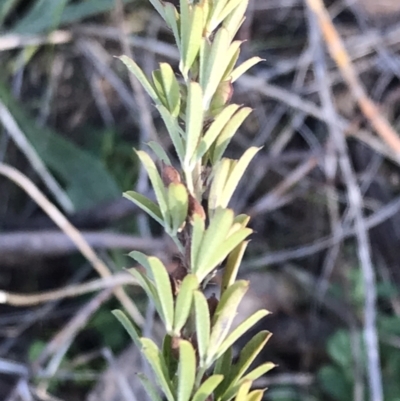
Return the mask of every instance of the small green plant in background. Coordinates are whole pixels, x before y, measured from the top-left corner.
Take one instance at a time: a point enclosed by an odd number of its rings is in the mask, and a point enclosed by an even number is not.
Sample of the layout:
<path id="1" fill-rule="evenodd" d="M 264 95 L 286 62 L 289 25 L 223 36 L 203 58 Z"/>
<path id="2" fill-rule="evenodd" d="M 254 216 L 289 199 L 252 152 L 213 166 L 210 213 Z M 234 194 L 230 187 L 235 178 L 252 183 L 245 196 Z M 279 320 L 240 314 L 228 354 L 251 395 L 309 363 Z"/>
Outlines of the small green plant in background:
<path id="1" fill-rule="evenodd" d="M 165 124 L 174 147 L 179 167 L 175 167 L 167 153 L 157 142 L 148 143 L 154 157 L 142 150 L 136 152 L 150 179 L 156 198 L 156 203 L 132 190 L 123 195 L 136 204 L 159 223 L 176 244 L 180 262 L 176 270 L 170 274 L 158 258 L 135 251 L 129 253 L 145 270 L 129 269 L 130 273 L 136 278 L 154 305 L 167 331 L 160 349 L 151 339 L 140 337 L 139 332 L 121 311 L 114 311 L 151 366 L 158 386 L 168 401 L 200 401 L 221 400 L 254 401 L 262 399 L 264 390 L 252 390 L 252 382 L 274 367 L 273 363 L 265 363 L 254 368 L 252 364 L 270 337 L 267 331 L 258 332 L 240 352 L 236 362 L 232 362 L 232 347 L 235 341 L 269 313 L 265 310 L 259 310 L 232 330 L 232 325 L 239 305 L 250 284 L 244 280 L 236 280 L 239 267 L 252 230 L 248 228 L 249 216 L 243 214 L 237 215 L 227 206 L 248 165 L 259 149 L 251 146 L 238 161 L 222 157 L 234 134 L 252 109 L 229 103 L 233 92 L 233 83 L 248 69 L 260 61 L 257 56 L 236 67 L 242 41 L 233 40 L 243 21 L 247 5 L 247 0 L 202 0 L 198 2 L 180 1 L 179 13 L 172 3 L 150 0 L 172 32 L 180 53 L 179 81 L 170 64 L 164 63 L 148 78 L 134 61 L 124 55 L 120 58 L 143 86 L 155 104 Z M 220 295 L 207 298 L 204 289 L 220 264 L 224 264 Z M 140 374 L 142 383 L 153 400 L 160 400 L 155 384 Z"/>

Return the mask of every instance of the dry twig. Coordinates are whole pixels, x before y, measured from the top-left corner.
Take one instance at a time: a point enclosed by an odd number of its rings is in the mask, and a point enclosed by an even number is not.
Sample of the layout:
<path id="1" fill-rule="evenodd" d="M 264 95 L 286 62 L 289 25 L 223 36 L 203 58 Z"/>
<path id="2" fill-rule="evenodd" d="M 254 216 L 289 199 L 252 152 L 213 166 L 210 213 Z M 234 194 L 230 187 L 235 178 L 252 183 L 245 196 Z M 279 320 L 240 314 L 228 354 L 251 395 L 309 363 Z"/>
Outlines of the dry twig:
<path id="1" fill-rule="evenodd" d="M 66 235 L 71 239 L 82 254 L 92 265 L 101 277 L 110 277 L 111 273 L 106 265 L 98 256 L 82 235 L 55 206 L 45 196 L 34 184 L 31 180 L 14 168 L 0 162 L 0 174 L 8 178 L 23 189 L 43 210 Z M 132 301 L 122 288 L 117 288 L 113 291 L 117 297 L 137 324 L 142 325 L 144 320 L 142 316 Z"/>

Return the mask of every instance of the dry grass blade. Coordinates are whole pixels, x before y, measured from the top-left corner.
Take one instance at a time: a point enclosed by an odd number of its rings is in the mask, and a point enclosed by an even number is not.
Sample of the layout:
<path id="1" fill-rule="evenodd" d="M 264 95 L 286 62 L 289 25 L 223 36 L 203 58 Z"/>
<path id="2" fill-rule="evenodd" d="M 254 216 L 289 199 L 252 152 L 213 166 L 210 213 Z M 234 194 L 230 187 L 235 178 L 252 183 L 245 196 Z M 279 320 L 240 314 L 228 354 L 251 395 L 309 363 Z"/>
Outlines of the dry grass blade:
<path id="1" fill-rule="evenodd" d="M 400 139 L 397 133 L 368 96 L 352 64 L 341 39 L 331 20 L 322 0 L 307 0 L 307 4 L 317 17 L 318 21 L 330 54 L 335 61 L 342 74 L 344 79 L 349 87 L 352 94 L 357 101 L 361 110 L 384 142 L 398 154 L 400 154 Z"/>
<path id="2" fill-rule="evenodd" d="M 55 206 L 45 196 L 25 175 L 12 167 L 0 162 L 0 174 L 6 177 L 22 188 L 43 210 L 66 235 L 70 238 L 77 248 L 82 254 L 91 264 L 102 278 L 111 276 L 111 272 L 103 261 L 98 256 L 82 235 Z M 138 325 L 142 325 L 144 321 L 142 316 L 134 304 L 122 288 L 115 288 L 114 293 L 131 316 Z"/>

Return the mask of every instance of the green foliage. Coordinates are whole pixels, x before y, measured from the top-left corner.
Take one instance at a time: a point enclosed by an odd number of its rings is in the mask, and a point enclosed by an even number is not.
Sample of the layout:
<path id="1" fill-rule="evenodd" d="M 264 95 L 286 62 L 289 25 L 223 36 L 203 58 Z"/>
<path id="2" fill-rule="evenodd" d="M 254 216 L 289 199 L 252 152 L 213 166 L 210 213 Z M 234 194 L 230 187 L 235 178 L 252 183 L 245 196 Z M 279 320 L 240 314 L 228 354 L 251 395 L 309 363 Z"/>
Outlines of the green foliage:
<path id="1" fill-rule="evenodd" d="M 339 329 L 329 339 L 327 343 L 327 352 L 331 362 L 320 369 L 317 376 L 321 390 L 333 400 L 341 401 L 354 400 L 354 388 L 355 384 L 354 371 L 356 358 L 358 359 L 359 369 L 361 369 L 361 381 L 367 377 L 367 365 L 364 338 L 361 330 L 352 333 L 346 329 Z M 400 393 L 400 385 L 397 374 L 400 370 L 400 354 L 397 344 L 389 341 L 400 336 L 400 318 L 380 312 L 377 317 L 378 332 L 380 340 L 380 350 L 381 365 L 384 379 L 383 384 L 385 401 L 397 401 Z M 362 283 L 362 277 L 359 268 L 348 272 L 351 300 L 355 307 L 361 308 L 365 292 Z M 384 302 L 388 302 L 392 297 L 397 295 L 397 290 L 390 284 L 378 283 L 377 287 L 379 296 Z M 368 391 L 365 391 L 364 397 L 365 401 L 369 398 Z M 336 296 L 341 296 L 338 290 Z"/>
<path id="2" fill-rule="evenodd" d="M 0 98 L 7 106 L 27 139 L 33 146 L 43 162 L 61 179 L 64 184 L 66 191 L 74 206 L 75 210 L 79 210 L 92 207 L 100 202 L 114 199 L 119 196 L 120 190 L 114 179 L 100 160 L 47 127 L 39 127 L 33 119 L 24 109 L 24 107 L 14 100 L 4 84 L 0 81 Z"/>
<path id="3" fill-rule="evenodd" d="M 134 61 L 123 55 L 120 59 L 140 82 L 155 104 L 165 124 L 178 158 L 178 168 L 173 167 L 174 162 L 160 145 L 153 142 L 149 144 L 152 154 L 142 150 L 136 152 L 148 175 L 155 194 L 155 202 L 131 190 L 124 195 L 157 221 L 175 242 L 179 256 L 179 267 L 171 274 L 158 258 L 134 251 L 129 254 L 144 270 L 130 269 L 154 305 L 164 325 L 166 333 L 161 350 L 152 340 L 141 337 L 137 329 L 121 311 L 114 312 L 143 354 L 153 370 L 157 384 L 168 401 L 260 401 L 263 396 L 264 390 L 250 390 L 254 381 L 274 367 L 273 363 L 266 363 L 249 370 L 270 337 L 270 333 L 265 331 L 256 334 L 241 351 L 237 362 L 232 364 L 232 348 L 238 339 L 269 313 L 265 310 L 258 311 L 233 329 L 233 322 L 239 305 L 247 291 L 249 282 L 235 279 L 252 230 L 247 227 L 249 216 L 236 214 L 228 205 L 247 167 L 260 149 L 251 147 L 237 160 L 222 157 L 239 127 L 251 112 L 250 108 L 229 103 L 233 90 L 232 83 L 261 59 L 253 58 L 236 67 L 241 41 L 232 41 L 243 20 L 247 4 L 246 0 L 203 0 L 196 2 L 181 0 L 178 12 L 172 4 L 151 0 L 153 5 L 172 31 L 180 54 L 179 68 L 182 79 L 177 77 L 171 66 L 165 63 L 148 78 Z M 225 264 L 220 300 L 213 296 L 207 298 L 203 291 L 210 279 L 222 264 Z M 152 383 L 140 375 L 144 387 L 154 401 L 160 399 Z M 203 207 L 204 202 L 209 204 L 206 212 Z"/>

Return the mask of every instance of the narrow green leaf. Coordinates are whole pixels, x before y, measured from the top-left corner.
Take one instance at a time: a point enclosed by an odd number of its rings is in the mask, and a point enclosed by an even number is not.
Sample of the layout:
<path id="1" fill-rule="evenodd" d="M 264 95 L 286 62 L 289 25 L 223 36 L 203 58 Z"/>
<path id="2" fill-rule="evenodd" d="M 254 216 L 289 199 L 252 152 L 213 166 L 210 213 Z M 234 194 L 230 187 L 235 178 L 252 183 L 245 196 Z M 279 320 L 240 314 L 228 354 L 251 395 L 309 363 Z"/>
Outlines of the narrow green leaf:
<path id="1" fill-rule="evenodd" d="M 179 21 L 179 15 L 175 7 L 172 3 L 166 2 L 164 8 L 165 6 L 165 16 L 167 24 L 168 24 L 172 31 L 175 39 L 175 41 L 180 52 L 181 52 L 181 42 L 180 38 L 178 25 Z"/>
<path id="2" fill-rule="evenodd" d="M 216 357 L 218 358 L 224 354 L 228 348 L 229 348 L 245 333 L 249 330 L 263 318 L 270 313 L 266 310 L 259 310 L 246 319 L 237 327 L 231 332 L 221 345 L 217 353 Z"/>
<path id="3" fill-rule="evenodd" d="M 138 280 L 139 284 L 146 293 L 147 297 L 152 300 L 159 315 L 162 316 L 162 312 L 160 300 L 155 286 L 154 284 L 147 276 L 136 269 L 127 269 L 128 272 Z"/>
<path id="4" fill-rule="evenodd" d="M 161 104 L 165 106 L 168 110 L 169 109 L 168 102 L 166 95 L 164 91 L 162 80 L 161 71 L 159 70 L 154 70 L 152 73 L 153 83 L 154 89 Z"/>
<path id="5" fill-rule="evenodd" d="M 228 176 L 230 170 L 231 160 L 227 158 L 222 158 L 213 168 L 213 172 L 214 176 L 212 182 L 208 202 L 209 215 L 212 216 L 215 211 L 221 204 L 221 199 L 223 192 Z"/>
<path id="6" fill-rule="evenodd" d="M 176 78 L 171 66 L 167 63 L 160 63 L 160 70 L 162 78 L 162 82 L 164 91 L 168 104 L 168 108 L 171 113 L 172 117 L 178 117 L 180 109 L 180 93 L 179 84 Z"/>
<path id="7" fill-rule="evenodd" d="M 127 67 L 130 72 L 132 72 L 142 85 L 143 87 L 156 104 L 160 103 L 157 94 L 149 81 L 141 69 L 135 62 L 135 61 L 124 55 L 118 58 L 127 66 Z"/>
<path id="8" fill-rule="evenodd" d="M 240 223 L 242 227 L 246 227 L 250 220 L 250 216 L 245 214 L 240 214 L 235 217 L 234 221 L 235 225 L 236 223 Z"/>
<path id="9" fill-rule="evenodd" d="M 194 349 L 192 345 L 189 341 L 184 340 L 180 340 L 179 347 L 178 381 L 177 396 L 177 401 L 189 401 L 193 388 L 195 380 L 196 370 L 196 358 Z"/>
<path id="10" fill-rule="evenodd" d="M 221 383 L 224 377 L 223 375 L 212 375 L 205 380 L 198 389 L 194 395 L 192 399 L 192 401 L 206 401 L 210 395 L 214 392 L 215 388 Z"/>
<path id="11" fill-rule="evenodd" d="M 195 316 L 196 330 L 197 341 L 198 345 L 198 349 L 200 362 L 200 366 L 204 366 L 206 356 L 209 344 L 210 336 L 210 317 L 208 304 L 206 299 L 203 293 L 199 291 L 195 291 L 194 294 Z"/>
<path id="12" fill-rule="evenodd" d="M 154 279 L 152 276 L 152 274 L 148 260 L 148 256 L 145 254 L 139 251 L 131 251 L 128 255 L 128 256 L 137 261 L 140 265 L 144 267 L 149 278 Z M 130 271 L 130 269 L 127 270 Z"/>
<path id="13" fill-rule="evenodd" d="M 233 370 L 231 377 L 230 376 L 231 383 L 236 383 L 240 380 L 252 363 L 262 350 L 270 337 L 271 337 L 271 333 L 267 331 L 261 331 L 254 336 L 245 346 L 240 353 L 239 359 Z"/>
<path id="14" fill-rule="evenodd" d="M 141 343 L 139 334 L 133 324 L 125 314 L 125 313 L 120 310 L 113 310 L 112 312 L 113 314 L 123 326 L 132 339 L 135 344 L 138 348 L 141 348 Z"/>
<path id="15" fill-rule="evenodd" d="M 194 292 L 198 288 L 199 284 L 197 279 L 194 274 L 188 274 L 183 280 L 180 287 L 179 292 L 176 299 L 175 308 L 174 334 L 178 336 L 183 327 L 186 323 L 190 313 Z"/>
<path id="16" fill-rule="evenodd" d="M 219 24 L 221 22 L 240 4 L 243 0 L 229 0 L 219 14 L 218 17 Z"/>
<path id="17" fill-rule="evenodd" d="M 169 380 L 171 380 L 175 377 L 177 369 L 177 363 L 178 363 L 174 355 L 172 355 L 172 336 L 168 334 L 167 333 L 164 337 L 162 344 L 162 354 L 166 364 L 168 372 L 168 376 Z"/>
<path id="18" fill-rule="evenodd" d="M 222 78 L 222 82 L 223 81 L 230 79 L 231 80 L 230 76 L 239 58 L 240 52 L 240 48 L 236 48 L 236 46 L 240 46 L 242 42 L 240 41 L 234 41 L 231 45 L 230 51 L 235 52 L 231 55 L 233 56 L 228 56 L 226 57 L 230 57 L 230 61 L 227 65 L 226 69 Z"/>
<path id="19" fill-rule="evenodd" d="M 219 248 L 225 239 L 233 222 L 234 214 L 232 210 L 220 208 L 216 210 L 205 233 L 198 253 L 197 260 L 195 264 L 196 268 L 196 274 L 200 282 L 209 273 L 204 273 L 210 270 L 210 264 L 209 262 L 215 250 Z"/>
<path id="20" fill-rule="evenodd" d="M 201 4 L 197 4 L 189 5 L 188 0 L 180 0 L 181 10 L 181 29 L 182 51 L 181 55 L 182 59 L 181 71 L 184 77 L 187 78 L 188 72 L 192 65 L 199 51 L 201 43 L 203 27 L 203 8 Z"/>
<path id="21" fill-rule="evenodd" d="M 231 80 L 232 84 L 234 82 L 242 75 L 253 66 L 257 64 L 262 61 L 266 61 L 265 60 L 259 57 L 253 57 L 244 62 L 236 68 L 234 69 L 230 75 Z"/>
<path id="22" fill-rule="evenodd" d="M 253 391 L 249 393 L 245 401 L 261 401 L 263 398 L 264 394 L 264 390 L 253 390 Z"/>
<path id="23" fill-rule="evenodd" d="M 164 227 L 170 227 L 170 215 L 169 217 L 165 188 L 159 173 L 153 161 L 147 153 L 141 150 L 135 150 L 138 156 L 145 168 L 147 172 L 157 199 L 164 222 L 165 222 Z"/>
<path id="24" fill-rule="evenodd" d="M 160 0 L 150 0 L 150 2 L 163 19 L 166 20 L 165 12 L 163 4 Z"/>
<path id="25" fill-rule="evenodd" d="M 172 165 L 171 161 L 169 157 L 162 146 L 157 142 L 153 141 L 151 141 L 146 144 L 152 149 L 152 150 L 158 158 L 158 159 L 162 161 L 166 164 L 170 166 Z"/>
<path id="26" fill-rule="evenodd" d="M 128 191 L 123 193 L 123 197 L 131 201 L 148 214 L 161 225 L 164 226 L 164 221 L 160 209 L 157 204 L 152 201 L 146 197 L 134 191 Z"/>
<path id="27" fill-rule="evenodd" d="M 238 5 L 223 22 L 223 26 L 226 28 L 229 33 L 229 40 L 232 41 L 238 31 L 244 20 L 244 16 L 248 6 L 248 0 L 241 0 Z"/>
<path id="28" fill-rule="evenodd" d="M 175 401 L 172 390 L 172 385 L 168 377 L 168 373 L 166 364 L 164 359 L 160 351 L 155 343 L 151 340 L 147 338 L 141 338 L 142 346 L 142 351 L 155 374 L 156 379 L 166 397 L 168 401 Z"/>
<path id="29" fill-rule="evenodd" d="M 247 149 L 240 159 L 238 161 L 231 173 L 230 172 L 229 177 L 227 180 L 224 188 L 223 193 L 220 199 L 221 206 L 226 208 L 238 184 L 249 164 L 256 154 L 261 148 L 252 147 Z"/>
<path id="30" fill-rule="evenodd" d="M 229 35 L 227 30 L 223 27 L 218 30 L 211 46 L 211 50 L 207 61 L 208 63 L 205 68 L 205 75 L 200 82 L 205 82 L 205 89 L 203 93 L 203 109 L 208 110 L 212 98 L 218 86 L 222 79 L 222 77 L 230 60 L 226 60 L 226 50 L 229 46 Z"/>
<path id="31" fill-rule="evenodd" d="M 223 262 L 230 252 L 237 246 L 253 232 L 253 230 L 249 228 L 242 228 L 238 230 L 238 231 L 231 235 L 223 242 L 217 247 L 210 249 L 210 255 L 207 255 L 207 258 L 203 266 L 199 271 L 198 277 L 204 277 L 211 273 L 213 269 Z"/>
<path id="32" fill-rule="evenodd" d="M 251 388 L 252 384 L 253 383 L 249 380 L 247 380 L 242 382 L 238 390 L 237 394 L 235 398 L 235 401 L 246 401 L 247 396 Z"/>
<path id="33" fill-rule="evenodd" d="M 184 157 L 184 145 L 181 138 L 179 134 L 179 126 L 177 118 L 173 117 L 167 109 L 163 105 L 159 105 L 157 108 L 164 122 L 168 132 L 176 151 L 178 156 L 181 163 L 183 163 Z"/>
<path id="34" fill-rule="evenodd" d="M 220 23 L 222 21 L 218 19 L 219 15 L 224 8 L 226 4 L 233 0 L 219 0 L 213 2 L 213 6 L 210 12 L 210 21 L 207 28 L 211 32 L 215 30 Z"/>
<path id="35" fill-rule="evenodd" d="M 175 235 L 179 231 L 186 219 L 188 210 L 188 193 L 185 185 L 181 183 L 171 183 L 168 187 L 168 199 L 169 211 L 171 218 L 171 235 Z"/>
<path id="36" fill-rule="evenodd" d="M 202 138 L 194 156 L 193 163 L 199 161 L 210 148 L 213 143 L 221 132 L 224 127 L 232 117 L 234 113 L 238 110 L 239 106 L 240 105 L 232 104 L 224 108 L 218 116 L 214 120 Z"/>
<path id="37" fill-rule="evenodd" d="M 248 281 L 240 280 L 227 289 L 223 295 L 219 303 L 213 318 L 213 323 L 211 331 L 210 341 L 207 353 L 206 364 L 207 366 L 211 365 L 219 348 L 229 332 L 233 321 L 235 317 L 238 306 L 248 288 Z"/>
<path id="38" fill-rule="evenodd" d="M 250 372 L 243 377 L 244 380 L 250 380 L 254 381 L 256 380 L 277 366 L 273 363 L 271 362 L 267 362 L 258 366 Z"/>
<path id="39" fill-rule="evenodd" d="M 171 284 L 168 272 L 162 262 L 158 258 L 151 256 L 148 260 L 155 282 L 156 289 L 159 297 L 161 306 L 162 314 L 162 318 L 165 324 L 166 330 L 168 332 L 172 332 L 172 330 L 174 319 L 174 304 Z"/>
<path id="40" fill-rule="evenodd" d="M 188 166 L 197 147 L 202 133 L 203 123 L 202 94 L 202 90 L 200 86 L 197 82 L 190 82 L 188 89 L 188 94 L 186 112 L 186 143 L 185 162 L 186 166 Z"/>
<path id="41" fill-rule="evenodd" d="M 224 153 L 232 138 L 237 131 L 240 126 L 247 117 L 251 113 L 252 109 L 248 107 L 244 107 L 239 110 L 230 120 L 224 127 L 217 139 L 212 153 L 211 160 L 212 164 L 216 164 L 220 160 Z"/>
<path id="42" fill-rule="evenodd" d="M 192 273 L 196 273 L 197 269 L 197 265 L 196 263 L 205 231 L 205 226 L 204 221 L 199 215 L 195 214 L 193 217 L 192 239 L 191 244 L 191 263 Z"/>
<path id="43" fill-rule="evenodd" d="M 223 272 L 221 287 L 221 296 L 224 291 L 236 281 L 236 279 L 240 265 L 249 241 L 242 241 L 229 255 L 227 261 L 224 267 Z"/>
<path id="44" fill-rule="evenodd" d="M 208 67 L 209 62 L 211 53 L 212 45 L 211 41 L 210 41 L 205 38 L 203 38 L 201 43 L 199 55 L 199 81 L 204 93 L 208 81 L 207 80 L 208 77 L 211 72 L 209 68 Z"/>
<path id="45" fill-rule="evenodd" d="M 215 116 L 219 114 L 226 107 L 230 101 L 233 94 L 233 86 L 230 80 L 220 82 L 212 98 L 209 109 L 209 113 L 211 116 Z"/>
<path id="46" fill-rule="evenodd" d="M 214 374 L 219 374 L 223 375 L 225 379 L 228 379 L 228 377 L 230 373 L 232 365 L 232 352 L 233 354 L 232 348 L 228 348 L 228 349 L 222 356 L 217 359 L 214 369 Z"/>
<path id="47" fill-rule="evenodd" d="M 138 373 L 137 375 L 143 386 L 146 391 L 146 394 L 151 397 L 151 401 L 162 401 L 162 399 L 158 393 L 157 389 L 155 387 L 151 381 L 143 374 L 142 373 Z"/>

